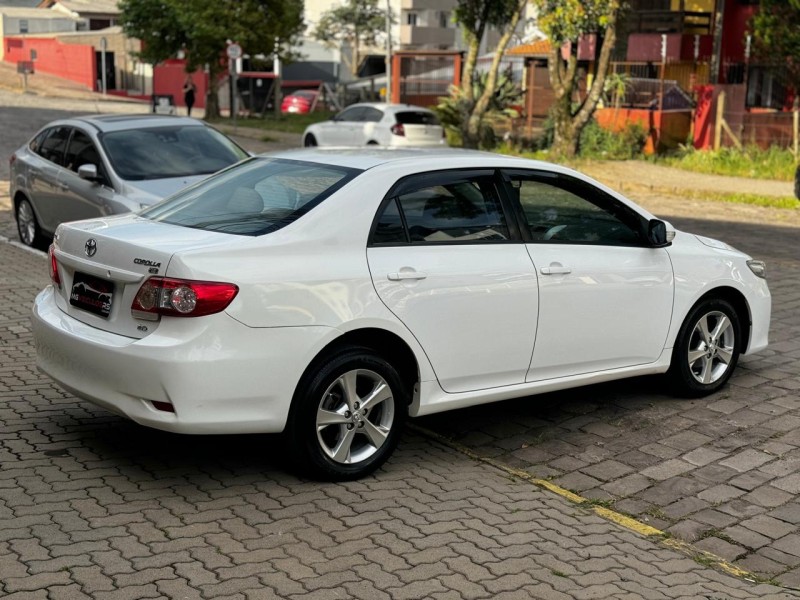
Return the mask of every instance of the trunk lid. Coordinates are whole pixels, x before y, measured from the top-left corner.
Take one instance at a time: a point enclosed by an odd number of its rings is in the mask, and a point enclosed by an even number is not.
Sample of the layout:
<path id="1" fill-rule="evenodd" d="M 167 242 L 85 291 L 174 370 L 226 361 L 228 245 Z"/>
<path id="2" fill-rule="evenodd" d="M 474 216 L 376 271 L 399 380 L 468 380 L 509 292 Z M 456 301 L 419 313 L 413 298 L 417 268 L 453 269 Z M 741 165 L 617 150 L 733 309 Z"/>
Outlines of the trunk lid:
<path id="1" fill-rule="evenodd" d="M 131 312 L 131 305 L 142 284 L 151 276 L 165 276 L 172 255 L 183 250 L 224 245 L 241 238 L 236 236 L 156 222 L 131 214 L 114 217 L 75 222 L 63 225 L 58 229 L 55 248 L 62 288 L 57 290 L 59 308 L 76 319 L 99 329 L 134 338 L 142 338 L 156 330 L 159 321 L 134 318 Z"/>
<path id="2" fill-rule="evenodd" d="M 443 139 L 443 128 L 439 125 L 415 124 L 404 124 L 405 135 L 409 142 L 416 144 L 428 144 L 441 143 Z"/>

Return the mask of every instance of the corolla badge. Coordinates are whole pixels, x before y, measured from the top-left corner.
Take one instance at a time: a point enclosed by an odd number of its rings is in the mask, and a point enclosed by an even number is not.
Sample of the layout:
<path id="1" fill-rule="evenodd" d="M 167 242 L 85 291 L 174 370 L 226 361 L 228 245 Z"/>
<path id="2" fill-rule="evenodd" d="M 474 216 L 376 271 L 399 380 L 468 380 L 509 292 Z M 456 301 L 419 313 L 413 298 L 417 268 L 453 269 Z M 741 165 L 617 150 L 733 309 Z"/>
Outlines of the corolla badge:
<path id="1" fill-rule="evenodd" d="M 86 241 L 85 247 L 85 252 L 87 256 L 91 257 L 95 255 L 97 250 L 97 243 L 95 239 L 91 238 Z"/>

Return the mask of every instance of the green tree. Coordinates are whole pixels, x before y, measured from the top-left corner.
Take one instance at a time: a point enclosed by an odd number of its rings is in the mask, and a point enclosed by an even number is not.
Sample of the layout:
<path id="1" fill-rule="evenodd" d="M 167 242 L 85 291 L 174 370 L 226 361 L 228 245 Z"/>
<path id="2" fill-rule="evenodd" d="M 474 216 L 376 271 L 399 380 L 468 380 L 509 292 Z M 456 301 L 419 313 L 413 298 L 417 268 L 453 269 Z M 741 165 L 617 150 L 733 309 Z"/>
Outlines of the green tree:
<path id="1" fill-rule="evenodd" d="M 227 67 L 224 51 L 228 40 L 238 42 L 245 52 L 251 55 L 274 53 L 274 37 L 280 37 L 285 48 L 294 43 L 302 29 L 303 3 L 295 0 L 193 0 L 189 3 L 182 0 L 120 0 L 121 22 L 126 35 L 142 41 L 141 59 L 154 64 L 175 56 L 180 50 L 186 54 L 188 71 L 193 71 L 200 67 L 208 66 L 210 83 L 206 103 L 206 113 L 210 116 L 220 116 L 217 97 L 220 77 Z"/>
<path id="2" fill-rule="evenodd" d="M 548 59 L 549 76 L 555 99 L 551 111 L 554 127 L 553 153 L 569 157 L 575 156 L 582 131 L 590 119 L 603 93 L 612 51 L 616 41 L 617 18 L 621 9 L 621 0 L 532 0 L 538 9 L 538 26 L 548 37 L 551 43 Z M 595 33 L 603 40 L 595 65 L 592 83 L 583 99 L 576 102 L 579 79 L 577 49 L 580 36 Z M 571 50 L 566 60 L 562 60 L 562 47 L 569 42 Z"/>
<path id="3" fill-rule="evenodd" d="M 461 90 L 457 97 L 462 108 L 461 135 L 464 147 L 477 148 L 480 142 L 484 118 L 490 109 L 497 85 L 499 68 L 505 51 L 528 4 L 528 0 L 458 0 L 458 4 L 454 12 L 455 20 L 461 25 L 467 47 L 467 51 L 463 69 Z M 495 27 L 503 32 L 494 52 L 494 56 L 483 86 L 475 86 L 475 72 L 481 40 L 489 27 Z M 480 88 L 481 94 L 475 94 Z"/>
<path id="4" fill-rule="evenodd" d="M 351 56 L 342 55 L 352 74 L 356 74 L 361 58 L 361 51 L 362 47 L 377 46 L 377 37 L 385 31 L 386 11 L 378 7 L 378 0 L 347 0 L 346 4 L 329 10 L 323 13 L 313 33 L 314 37 L 330 48 L 340 48 L 344 45 L 348 45 L 352 51 Z"/>
<path id="5" fill-rule="evenodd" d="M 754 38 L 754 48 L 756 58 L 765 62 L 780 65 L 781 69 L 787 69 L 792 81 L 800 81 L 800 28 L 796 25 L 800 20 L 800 0 L 761 0 L 759 9 L 752 19 L 751 26 Z"/>

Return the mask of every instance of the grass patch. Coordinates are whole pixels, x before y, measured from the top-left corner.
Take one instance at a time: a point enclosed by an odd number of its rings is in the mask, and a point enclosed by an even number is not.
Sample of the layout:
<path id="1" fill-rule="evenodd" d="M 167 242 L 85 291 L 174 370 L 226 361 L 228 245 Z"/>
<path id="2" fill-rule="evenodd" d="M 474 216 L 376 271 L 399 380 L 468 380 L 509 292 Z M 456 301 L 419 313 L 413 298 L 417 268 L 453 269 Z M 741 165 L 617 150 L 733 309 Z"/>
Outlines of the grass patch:
<path id="1" fill-rule="evenodd" d="M 686 191 L 681 194 L 693 199 L 743 204 L 773 208 L 786 209 L 800 209 L 800 200 L 790 197 L 763 196 L 763 195 L 744 193 L 722 193 L 703 191 Z"/>
<path id="2" fill-rule="evenodd" d="M 315 111 L 314 113 L 302 114 L 283 114 L 279 116 L 272 114 L 265 115 L 263 118 L 255 117 L 241 117 L 237 119 L 237 126 L 278 132 L 302 134 L 306 127 L 313 124 L 330 119 L 334 113 L 325 111 Z M 232 119 L 224 118 L 208 120 L 213 124 L 215 123 L 233 125 Z"/>
<path id="3" fill-rule="evenodd" d="M 658 158 L 653 160 L 670 166 L 699 173 L 785 181 L 793 181 L 797 162 L 791 152 L 774 146 L 765 151 L 753 145 L 740 150 L 733 148 L 725 148 L 715 151 L 707 150 L 699 151 L 692 148 L 685 148 L 677 155 Z"/>

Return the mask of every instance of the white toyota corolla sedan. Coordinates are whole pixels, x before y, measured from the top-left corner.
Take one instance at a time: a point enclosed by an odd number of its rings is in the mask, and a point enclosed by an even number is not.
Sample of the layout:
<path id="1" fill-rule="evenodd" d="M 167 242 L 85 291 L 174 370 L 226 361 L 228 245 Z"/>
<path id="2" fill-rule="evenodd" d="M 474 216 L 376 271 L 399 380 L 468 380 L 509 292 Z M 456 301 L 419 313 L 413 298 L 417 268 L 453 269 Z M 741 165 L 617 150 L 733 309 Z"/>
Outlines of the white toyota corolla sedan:
<path id="1" fill-rule="evenodd" d="M 729 378 L 740 356 L 766 347 L 771 305 L 763 264 L 719 241 L 679 231 L 603 185 L 561 166 L 490 154 L 448 150 L 303 150 L 248 159 L 140 213 L 68 223 L 60 226 L 50 250 L 51 284 L 37 296 L 32 312 L 39 367 L 66 390 L 140 424 L 173 432 L 196 434 L 285 432 L 291 458 L 317 478 L 344 479 L 362 476 L 377 468 L 391 454 L 407 417 L 644 374 L 667 373 L 679 394 L 704 395 L 719 389 Z"/>

